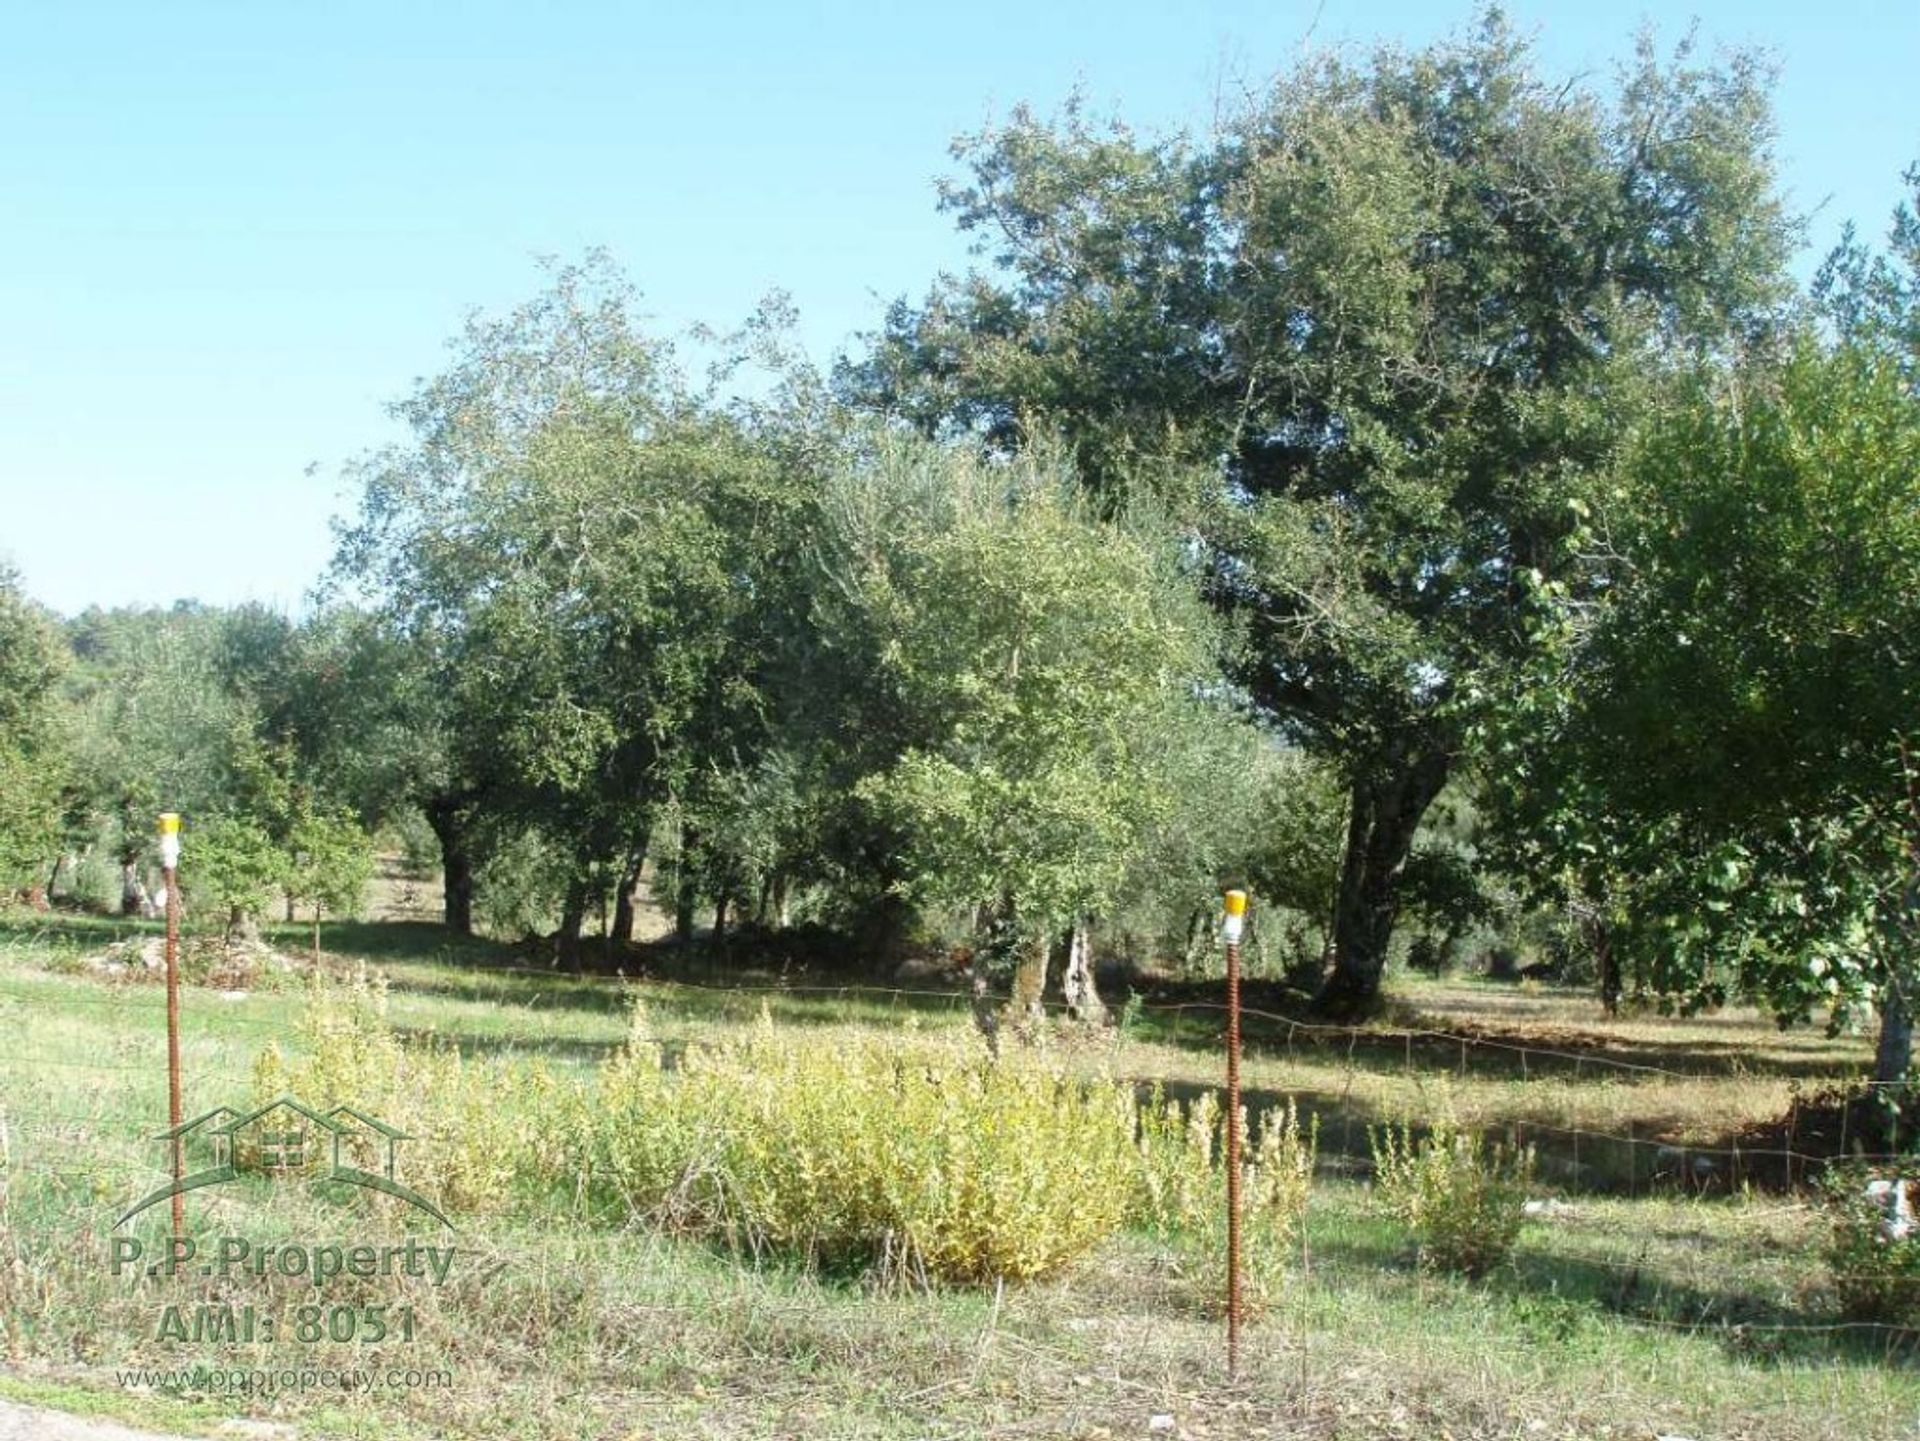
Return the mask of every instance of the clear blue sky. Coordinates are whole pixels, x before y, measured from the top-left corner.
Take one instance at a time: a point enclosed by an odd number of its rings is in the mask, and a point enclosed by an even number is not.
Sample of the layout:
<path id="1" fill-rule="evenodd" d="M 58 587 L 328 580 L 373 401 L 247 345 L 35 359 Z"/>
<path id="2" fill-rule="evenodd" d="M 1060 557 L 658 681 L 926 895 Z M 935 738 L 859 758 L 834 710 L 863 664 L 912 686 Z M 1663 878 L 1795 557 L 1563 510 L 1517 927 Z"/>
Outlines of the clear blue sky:
<path id="1" fill-rule="evenodd" d="M 30 591 L 59 609 L 194 597 L 297 605 L 331 551 L 327 517 L 345 509 L 338 465 L 389 435 L 382 405 L 437 366 L 467 309 L 510 305 L 540 285 L 535 257 L 607 246 L 643 288 L 662 328 L 737 322 L 770 287 L 789 289 L 821 359 L 965 253 L 932 199 L 950 139 L 1026 100 L 1051 108 L 1075 85 L 1141 127 L 1206 126 L 1220 90 L 1282 68 L 1303 44 L 1428 38 L 1467 19 L 1467 8 L 1381 0 L 949 5 L 528 3 L 122 4 L 13 0 L 0 16 L 0 552 L 21 567 Z M 1708 40 L 1770 47 L 1781 60 L 1779 151 L 1790 198 L 1816 215 L 1811 250 L 1827 248 L 1849 215 L 1877 236 L 1899 194 L 1899 170 L 1920 153 L 1920 3 L 1702 0 L 1690 7 L 1644 11 L 1671 37 L 1695 14 Z M 1571 0 L 1515 0 L 1509 13 L 1539 34 L 1548 67 L 1604 75 L 1628 47 L 1636 12 Z"/>

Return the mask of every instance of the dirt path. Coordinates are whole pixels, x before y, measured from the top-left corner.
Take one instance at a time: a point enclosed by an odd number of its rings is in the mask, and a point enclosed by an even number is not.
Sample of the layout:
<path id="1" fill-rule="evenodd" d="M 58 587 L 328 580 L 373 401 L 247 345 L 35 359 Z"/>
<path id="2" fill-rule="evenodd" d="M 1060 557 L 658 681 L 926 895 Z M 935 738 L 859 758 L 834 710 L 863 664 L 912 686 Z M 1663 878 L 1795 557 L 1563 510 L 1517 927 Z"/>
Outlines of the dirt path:
<path id="1" fill-rule="evenodd" d="M 110 1421 L 77 1417 L 20 1405 L 0 1399 L 0 1441 L 168 1441 L 149 1432 L 136 1431 Z"/>
<path id="2" fill-rule="evenodd" d="M 81 1417 L 0 1400 L 0 1441 L 182 1441 L 186 1439 L 131 1428 L 107 1419 Z M 293 1434 L 284 1427 L 241 1422 L 227 1424 L 213 1434 L 219 1437 L 287 1437 Z"/>

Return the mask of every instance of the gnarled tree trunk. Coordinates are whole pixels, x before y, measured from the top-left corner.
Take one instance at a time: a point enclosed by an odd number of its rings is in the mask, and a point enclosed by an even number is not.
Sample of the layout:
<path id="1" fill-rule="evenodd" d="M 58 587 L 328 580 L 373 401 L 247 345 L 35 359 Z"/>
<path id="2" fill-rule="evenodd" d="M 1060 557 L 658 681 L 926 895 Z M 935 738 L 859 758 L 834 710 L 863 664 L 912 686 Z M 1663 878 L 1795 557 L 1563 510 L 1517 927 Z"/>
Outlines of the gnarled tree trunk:
<path id="1" fill-rule="evenodd" d="M 1037 930 L 1021 941 L 1013 982 L 1011 1009 L 1016 1019 L 1038 1023 L 1045 1019 L 1044 996 L 1051 952 L 1051 942 L 1046 930 Z"/>
<path id="2" fill-rule="evenodd" d="M 1591 923 L 1591 935 L 1597 963 L 1600 997 L 1605 1015 L 1613 1016 L 1618 1014 L 1624 989 L 1623 978 L 1618 955 L 1614 945 L 1612 928 L 1605 919 L 1597 919 Z"/>
<path id="3" fill-rule="evenodd" d="M 1898 955 L 1890 958 L 1890 972 L 1879 1001 L 1881 1025 L 1876 1054 L 1874 1081 L 1891 1086 L 1906 1080 L 1912 1065 L 1915 996 L 1910 975 L 1903 974 Z M 1920 838 L 1914 840 L 1909 854 L 1915 868 L 1903 889 L 1901 910 L 1892 942 L 1910 956 L 1920 943 Z"/>
<path id="4" fill-rule="evenodd" d="M 1334 963 L 1316 1001 L 1322 1012 L 1339 1017 L 1360 1017 L 1375 1009 L 1399 903 L 1399 885 L 1420 821 L 1446 781 L 1450 763 L 1444 753 L 1435 752 L 1404 762 L 1391 769 L 1358 775 L 1352 784 L 1349 829 L 1334 915 Z"/>
<path id="5" fill-rule="evenodd" d="M 122 887 L 121 896 L 121 915 L 131 917 L 150 917 L 153 912 L 152 902 L 140 873 L 137 860 L 123 860 L 121 870 Z"/>
<path id="6" fill-rule="evenodd" d="M 473 930 L 474 868 L 467 813 L 458 802 L 438 801 L 424 807 L 426 817 L 440 844 L 443 876 L 443 921 L 448 928 L 461 935 L 471 935 Z"/>
<path id="7" fill-rule="evenodd" d="M 698 889 L 695 883 L 693 861 L 698 845 L 698 831 L 693 827 L 683 825 L 676 864 L 675 925 L 676 939 L 685 944 L 693 939 L 695 928 L 695 911 L 698 899 Z"/>
<path id="8" fill-rule="evenodd" d="M 1078 1021 L 1096 1025 L 1104 1023 L 1106 1010 L 1097 993 L 1089 931 L 1084 919 L 1074 925 L 1069 942 L 1067 962 L 1062 981 L 1063 994 L 1069 1013 Z"/>
<path id="9" fill-rule="evenodd" d="M 618 886 L 609 938 L 613 943 L 624 944 L 632 942 L 635 929 L 635 894 L 640 883 L 646 855 L 645 848 L 634 851 L 623 871 Z"/>

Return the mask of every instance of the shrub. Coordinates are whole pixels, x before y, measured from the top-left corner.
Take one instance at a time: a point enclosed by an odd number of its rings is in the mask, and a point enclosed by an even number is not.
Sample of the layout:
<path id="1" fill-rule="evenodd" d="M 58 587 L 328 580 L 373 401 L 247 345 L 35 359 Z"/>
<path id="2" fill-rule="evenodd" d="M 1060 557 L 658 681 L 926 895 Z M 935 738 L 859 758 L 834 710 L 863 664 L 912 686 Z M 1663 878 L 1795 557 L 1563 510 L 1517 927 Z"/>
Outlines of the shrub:
<path id="1" fill-rule="evenodd" d="M 289 900 L 307 903 L 317 913 L 322 909 L 336 917 L 356 913 L 376 866 L 372 840 L 348 812 L 313 811 L 301 816 L 292 827 L 284 848 L 287 856 L 282 881 Z"/>
<path id="2" fill-rule="evenodd" d="M 691 1053 L 671 1079 L 661 1073 L 659 1051 L 640 1033 L 602 1074 L 594 1110 L 599 1130 L 594 1156 L 600 1194 L 680 1227 L 840 1269 L 877 1266 L 939 1280 L 1025 1279 L 1053 1272 L 1110 1236 L 1124 1219 L 1135 1176 L 1133 1099 L 1123 1087 L 1068 1078 L 1036 1058 L 988 1064 L 969 1050 L 916 1037 L 861 1039 L 835 1047 L 788 1039 L 768 1025 L 746 1039 Z"/>
<path id="3" fill-rule="evenodd" d="M 1842 1314 L 1849 1320 L 1907 1326 L 1920 1324 L 1920 1228 L 1909 1227 L 1903 1235 L 1894 1235 L 1888 1203 L 1867 1193 L 1872 1182 L 1901 1183 L 1899 1174 L 1860 1166 L 1850 1166 L 1831 1169 L 1824 1184 L 1829 1227 L 1824 1252 Z"/>
<path id="4" fill-rule="evenodd" d="M 1514 1148 L 1462 1129 L 1450 1113 L 1444 1113 L 1422 1137 L 1410 1121 L 1373 1130 L 1370 1137 L 1378 1194 L 1388 1213 L 1413 1230 L 1423 1265 L 1478 1277 L 1494 1269 L 1509 1256 L 1523 1223 L 1526 1191 L 1534 1170 L 1532 1148 Z"/>
<path id="5" fill-rule="evenodd" d="M 1226 1299 L 1226 1207 L 1223 1127 L 1219 1097 L 1210 1091 L 1184 1106 L 1156 1093 L 1140 1111 L 1139 1162 L 1134 1214 L 1149 1232 L 1182 1252 L 1182 1300 L 1206 1314 L 1220 1314 Z M 1267 1309 L 1275 1296 L 1308 1204 L 1317 1146 L 1317 1128 L 1302 1133 L 1292 1101 L 1261 1115 L 1257 1136 L 1250 1137 L 1244 1108 L 1239 1117 L 1242 1140 L 1242 1315 L 1256 1316 Z"/>
<path id="6" fill-rule="evenodd" d="M 230 936 L 251 926 L 286 879 L 286 857 L 262 827 L 245 816 L 215 815 L 194 828 L 190 864 L 183 862 L 180 874 L 189 917 L 197 925 L 220 928 Z"/>
<path id="7" fill-rule="evenodd" d="M 549 934 L 559 922 L 562 899 L 574 871 L 571 855 L 533 830 L 520 829 L 505 835 L 486 855 L 477 874 L 476 918 L 487 934 L 508 940 L 518 940 Z"/>

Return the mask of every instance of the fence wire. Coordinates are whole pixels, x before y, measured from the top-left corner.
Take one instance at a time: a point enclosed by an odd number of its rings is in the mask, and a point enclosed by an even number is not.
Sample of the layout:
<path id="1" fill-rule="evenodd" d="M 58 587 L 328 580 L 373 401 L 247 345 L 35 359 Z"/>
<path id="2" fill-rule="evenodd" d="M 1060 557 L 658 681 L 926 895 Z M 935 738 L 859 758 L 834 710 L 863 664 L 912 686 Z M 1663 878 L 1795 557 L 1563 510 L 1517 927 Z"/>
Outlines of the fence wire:
<path id="1" fill-rule="evenodd" d="M 1580 1155 L 1600 1151 L 1628 1155 L 1626 1195 L 1733 1196 L 1762 1163 L 1779 1166 L 1789 1195 L 1835 1155 L 1882 1165 L 1914 1157 L 1865 1151 L 1847 1133 L 1849 1108 L 1838 1111 L 1843 1131 L 1836 1148 L 1811 1151 L 1792 1144 L 1801 1100 L 1797 1079 L 1756 1071 L 1745 1078 L 1789 1086 L 1788 1145 L 1700 1142 L 1654 1123 L 1621 1131 L 1579 1120 L 1580 1085 L 1589 1072 L 1633 1083 L 1725 1084 L 1742 1078 L 1733 1070 L 1691 1070 L 1605 1053 L 1433 1026 L 1345 1025 L 1244 1005 L 1240 1014 L 1268 1029 L 1251 1048 L 1271 1065 L 1336 1064 L 1346 1078 L 1344 1092 L 1304 1102 L 1303 1114 L 1337 1113 L 1345 1130 L 1332 1163 L 1362 1155 L 1355 1138 L 1370 1139 L 1377 1121 L 1357 1119 L 1353 1086 L 1362 1076 L 1394 1078 L 1419 1087 L 1453 1074 L 1489 1080 L 1473 1057 L 1498 1056 L 1522 1069 L 1496 1078 L 1511 1084 L 1560 1079 L 1575 1114 L 1558 1120 L 1512 1117 L 1482 1128 L 1522 1145 L 1564 1142 L 1574 1167 L 1571 1212 L 1578 1215 Z M 21 1077 L 92 1076 L 164 1088 L 165 1005 L 159 987 L 141 979 L 93 997 L 62 988 L 58 1004 L 106 1010 L 117 1023 L 150 1031 L 155 1054 L 146 1059 L 26 1050 L 0 1032 L 0 1217 L 15 1236 L 57 1238 L 67 1229 L 7 1216 L 7 1200 L 28 1177 L 46 1177 L 78 1192 L 100 1180 L 99 1165 L 74 1164 L 70 1156 L 81 1148 L 110 1152 L 115 1161 L 165 1169 L 159 1137 L 108 1114 L 109 1100 L 90 1107 L 20 1090 Z M 633 998 L 682 997 L 726 1011 L 758 998 L 972 1010 L 972 995 L 946 987 L 776 981 L 706 984 L 675 978 L 570 973 L 553 967 L 488 965 L 460 972 L 453 995 L 516 1006 L 512 991 L 489 995 L 487 980 L 520 975 Z M 285 1022 L 230 1008 L 281 992 L 259 991 L 228 999 L 195 987 L 183 991 L 186 1058 L 208 1044 L 288 1034 Z M 1725 1315 L 1689 1321 L 1625 1311 L 1607 1313 L 1631 1324 L 1681 1332 L 1832 1335 L 1852 1333 L 1887 1335 L 1905 1345 L 1914 1335 L 1874 1322 L 1758 1320 Z M 1646 1278 L 1652 1263 L 1531 1247 L 1527 1264 L 1580 1266 L 1626 1278 Z M 1206 999 L 1159 1000 L 1132 998 L 1125 1010 L 1178 1022 L 1189 1016 L 1225 1021 L 1225 1002 Z M 182 1084 L 200 1096 L 235 1083 L 231 1068 L 203 1066 L 187 1070 Z M 508 1054 L 538 1052 L 547 1038 L 512 1035 L 477 1039 Z M 1837 1071 L 1816 1079 L 1845 1085 L 1849 1093 L 1871 1093 L 1879 1083 L 1842 1077 Z M 1289 1087 L 1284 1073 L 1274 1084 L 1254 1089 L 1278 1100 L 1305 1090 Z M 0 994 L 0 1014 L 36 999 L 30 994 Z M 1796 1200 L 1761 1214 L 1788 1216 L 1816 1209 Z M 417 990 L 404 976 L 388 976 L 396 1001 Z M 426 1145 L 448 1145 L 455 1134 L 427 1131 L 413 1138 Z M 1457 1051 L 1458 1062 L 1440 1066 L 1431 1052 Z M 581 1043 L 614 1051 L 624 1039 Z M 1067 1011 L 1064 1001 L 1043 1003 L 1056 1016 Z M 1156 1081 L 1148 1076 L 1136 1082 L 1144 1094 Z M 1385 1061 L 1394 1047 L 1401 1051 L 1398 1066 Z"/>

